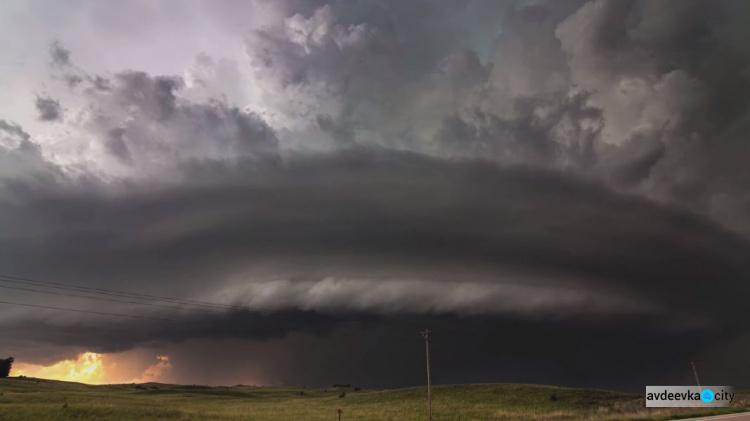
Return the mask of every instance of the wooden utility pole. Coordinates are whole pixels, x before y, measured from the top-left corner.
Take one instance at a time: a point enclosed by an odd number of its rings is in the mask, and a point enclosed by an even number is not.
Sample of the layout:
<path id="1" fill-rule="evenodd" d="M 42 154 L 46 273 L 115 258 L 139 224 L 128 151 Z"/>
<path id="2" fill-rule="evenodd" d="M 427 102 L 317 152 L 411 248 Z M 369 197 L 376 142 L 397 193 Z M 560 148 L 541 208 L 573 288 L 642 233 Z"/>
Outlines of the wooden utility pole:
<path id="1" fill-rule="evenodd" d="M 427 378 L 427 387 L 428 399 L 429 417 L 429 421 L 432 421 L 432 412 L 431 389 L 431 381 L 430 362 L 429 339 L 429 335 L 433 332 L 426 327 L 425 331 L 420 332 L 425 341 L 426 349 L 426 356 Z"/>

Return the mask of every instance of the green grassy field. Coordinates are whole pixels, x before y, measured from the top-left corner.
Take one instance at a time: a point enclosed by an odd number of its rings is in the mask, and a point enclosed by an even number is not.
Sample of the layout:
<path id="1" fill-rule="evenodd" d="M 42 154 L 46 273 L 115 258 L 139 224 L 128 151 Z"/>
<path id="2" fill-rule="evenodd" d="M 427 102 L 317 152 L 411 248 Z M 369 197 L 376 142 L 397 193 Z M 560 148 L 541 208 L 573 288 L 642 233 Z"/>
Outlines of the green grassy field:
<path id="1" fill-rule="evenodd" d="M 231 387 L 182 386 L 157 384 L 96 386 L 29 378 L 0 379 L 0 420 L 136 420 L 159 419 L 182 420 L 337 420 L 337 408 L 343 408 L 342 420 L 427 420 L 426 390 L 422 388 L 356 391 L 350 388 L 320 389 L 237 386 Z M 735 408 L 721 412 L 653 409 L 646 410 L 641 396 L 607 391 L 562 388 L 547 386 L 508 384 L 434 386 L 434 420 L 661 420 L 683 418 L 691 414 L 708 414 L 734 412 L 750 407 L 750 393 L 741 393 Z"/>

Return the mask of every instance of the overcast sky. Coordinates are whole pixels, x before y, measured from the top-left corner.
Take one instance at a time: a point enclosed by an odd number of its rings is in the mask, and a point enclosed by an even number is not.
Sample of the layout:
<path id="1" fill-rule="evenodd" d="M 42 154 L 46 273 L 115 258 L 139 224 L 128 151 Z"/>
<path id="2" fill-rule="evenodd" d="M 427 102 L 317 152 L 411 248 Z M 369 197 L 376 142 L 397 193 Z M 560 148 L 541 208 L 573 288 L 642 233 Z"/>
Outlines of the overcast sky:
<path id="1" fill-rule="evenodd" d="M 349 382 L 366 387 L 399 387 L 424 383 L 423 343 L 417 331 L 429 324 L 434 333 L 434 382 L 523 382 L 638 390 L 647 384 L 679 384 L 692 381 L 689 361 L 696 361 L 703 383 L 749 386 L 747 307 L 750 296 L 750 155 L 749 4 L 744 1 L 578 1 L 386 1 L 286 0 L 70 2 L 9 0 L 0 6 L 0 275 L 267 310 L 197 312 L 12 289 L 23 285 L 0 281 L 0 357 L 13 355 L 30 374 L 98 352 L 114 364 L 93 381 L 151 380 L 183 383 L 324 385 Z M 181 323 L 11 305 L 17 303 L 175 320 Z"/>

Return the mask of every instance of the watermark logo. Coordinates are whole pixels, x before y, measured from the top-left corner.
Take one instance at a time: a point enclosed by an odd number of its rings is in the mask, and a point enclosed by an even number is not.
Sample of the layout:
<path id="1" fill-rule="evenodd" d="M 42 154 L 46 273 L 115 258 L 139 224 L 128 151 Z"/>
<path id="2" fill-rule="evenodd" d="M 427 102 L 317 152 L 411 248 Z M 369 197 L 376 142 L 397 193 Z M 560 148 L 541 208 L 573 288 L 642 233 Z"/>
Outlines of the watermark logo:
<path id="1" fill-rule="evenodd" d="M 731 386 L 707 386 L 703 387 L 693 386 L 646 386 L 646 407 L 727 407 L 732 405 L 735 395 Z"/>

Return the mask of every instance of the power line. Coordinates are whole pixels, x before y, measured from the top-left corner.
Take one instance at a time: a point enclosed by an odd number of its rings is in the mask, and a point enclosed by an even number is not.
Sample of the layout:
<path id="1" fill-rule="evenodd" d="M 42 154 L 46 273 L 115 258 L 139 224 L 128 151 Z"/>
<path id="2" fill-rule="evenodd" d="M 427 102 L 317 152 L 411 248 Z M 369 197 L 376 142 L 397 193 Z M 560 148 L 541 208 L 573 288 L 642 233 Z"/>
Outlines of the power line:
<path id="1" fill-rule="evenodd" d="M 53 310 L 80 313 L 101 315 L 117 317 L 150 320 L 159 321 L 182 324 L 211 326 L 213 323 L 187 320 L 180 320 L 157 317 L 132 315 L 128 314 L 76 309 L 42 305 L 4 301 L 0 301 L 0 304 L 4 304 L 34 308 L 49 309 Z M 229 331 L 246 334 L 251 332 L 247 330 L 235 329 L 228 329 Z"/>
<path id="2" fill-rule="evenodd" d="M 59 292 L 38 290 L 27 288 L 15 287 L 4 285 L 0 285 L 0 288 L 24 291 L 48 294 L 53 295 L 81 298 L 103 301 L 115 302 L 132 304 L 178 310 L 197 311 L 212 314 L 220 314 L 225 312 L 217 310 L 215 311 L 204 309 L 186 308 L 182 307 L 168 306 L 143 302 L 131 301 L 108 298 L 87 296 L 63 293 Z"/>
<path id="3" fill-rule="evenodd" d="M 96 294 L 122 296 L 133 298 L 146 299 L 157 301 L 166 301 L 192 305 L 196 305 L 223 308 L 235 308 L 237 307 L 224 304 L 196 301 L 184 299 L 178 299 L 169 297 L 157 296 L 145 294 L 99 288 L 87 287 L 56 282 L 17 277 L 4 275 L 0 275 L 0 282 L 26 283 L 50 288 L 79 290 Z"/>
<path id="4" fill-rule="evenodd" d="M 171 322 L 176 323 L 192 323 L 194 322 L 170 319 L 145 316 L 130 315 L 118 313 L 101 312 L 97 311 L 74 309 L 40 305 L 4 301 L 0 301 L 0 304 L 5 304 L 29 307 L 37 308 L 50 309 L 64 311 L 83 313 L 113 316 L 131 318 L 154 320 Z"/>
<path id="5" fill-rule="evenodd" d="M 209 322 L 203 322 L 187 320 L 179 320 L 160 317 L 143 316 L 127 314 L 88 310 L 33 304 L 7 301 L 0 301 L 0 304 L 12 305 L 26 307 L 46 309 L 87 314 L 91 314 L 108 316 L 125 318 L 160 321 L 174 323 L 194 325 L 212 326 L 213 324 Z M 381 329 L 393 334 L 397 334 L 404 339 L 407 339 L 406 331 L 403 329 L 395 329 L 383 328 L 381 325 Z M 227 330 L 232 332 L 246 334 L 251 333 L 249 330 L 232 328 Z M 352 320 L 342 319 L 338 322 L 348 322 L 363 323 L 363 320 Z M 347 337 L 360 336 L 345 332 L 338 335 Z"/>
<path id="6" fill-rule="evenodd" d="M 168 297 L 99 288 L 87 287 L 56 282 L 25 278 L 0 274 L 0 282 L 19 284 L 29 286 L 53 289 L 114 297 L 128 298 L 132 300 L 139 300 L 147 302 L 130 301 L 108 298 L 79 295 L 0 285 L 0 288 L 13 289 L 32 292 L 104 301 L 117 302 L 176 310 L 200 311 L 215 314 L 226 314 L 226 310 L 268 315 L 279 312 L 249 307 L 244 307 L 194 300 L 180 299 Z M 417 324 L 403 321 L 385 320 L 386 326 L 379 326 L 381 330 L 404 333 L 404 329 L 413 329 Z M 478 335 L 446 328 L 443 326 L 444 335 L 456 337 L 484 337 L 487 335 Z M 107 313 L 82 310 L 56 308 L 45 306 L 38 306 L 42 308 L 48 308 L 85 313 L 115 315 Z M 153 302 L 162 302 L 201 307 L 205 308 L 190 308 L 153 304 Z M 338 319 L 339 322 L 369 323 L 368 321 L 359 319 Z M 398 324 L 403 328 L 390 328 L 387 324 Z M 156 318 L 153 320 L 170 320 L 166 319 Z M 135 318 L 143 318 L 147 316 L 139 316 Z M 0 302 L 4 303 L 13 304 L 8 302 Z"/>
<path id="7" fill-rule="evenodd" d="M 79 313 L 100 315 L 125 318 L 160 321 L 173 323 L 210 326 L 213 324 L 211 323 L 186 320 L 180 320 L 164 318 L 160 317 L 142 316 L 118 313 L 78 309 L 52 306 L 6 301 L 2 300 L 0 304 L 4 304 L 18 306 L 53 310 Z M 232 328 L 228 331 L 246 334 L 251 332 L 247 330 Z M 349 333 L 342 333 L 341 336 L 355 336 Z M 405 332 L 398 329 L 398 333 L 402 334 Z"/>
<path id="8" fill-rule="evenodd" d="M 6 275 L 0 275 L 0 282 L 12 283 L 30 285 L 54 289 L 83 292 L 94 294 L 160 302 L 168 302 L 178 304 L 206 307 L 216 309 L 242 311 L 265 313 L 269 311 L 257 308 L 234 306 L 223 304 L 192 300 L 182 299 L 138 293 L 80 286 L 55 282 L 10 276 Z"/>

